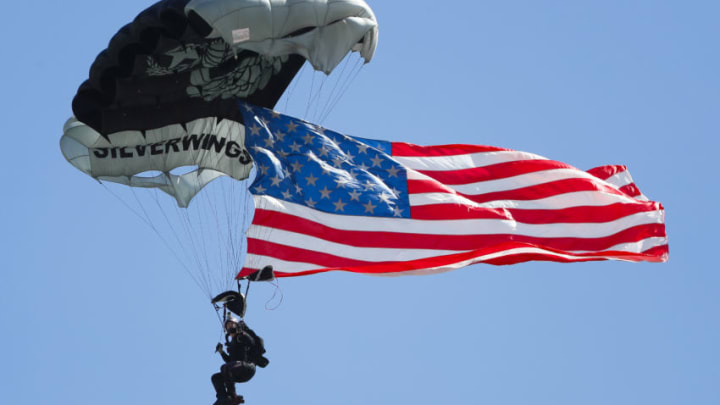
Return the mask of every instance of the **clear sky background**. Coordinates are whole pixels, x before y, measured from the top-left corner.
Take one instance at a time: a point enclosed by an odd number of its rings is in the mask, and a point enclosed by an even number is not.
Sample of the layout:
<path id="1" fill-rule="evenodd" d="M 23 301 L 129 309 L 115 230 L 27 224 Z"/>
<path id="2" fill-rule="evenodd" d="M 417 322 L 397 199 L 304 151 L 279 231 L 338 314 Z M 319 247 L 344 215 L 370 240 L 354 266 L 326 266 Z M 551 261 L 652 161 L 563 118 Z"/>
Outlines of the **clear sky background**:
<path id="1" fill-rule="evenodd" d="M 626 164 L 642 192 L 666 207 L 671 260 L 665 264 L 605 262 L 579 264 L 531 263 L 506 267 L 479 265 L 436 276 L 385 278 L 339 273 L 280 280 L 284 300 L 276 310 L 264 310 L 275 289 L 267 284 L 251 290 L 247 320 L 265 339 L 271 364 L 238 390 L 250 404 L 720 404 L 720 274 L 717 263 L 717 156 L 720 113 L 720 3 L 713 1 L 465 1 L 370 1 L 380 23 L 380 43 L 375 59 L 364 67 L 325 122 L 325 127 L 358 136 L 425 144 L 452 143 L 486 144 L 532 152 L 585 169 L 605 164 Z M 209 378 L 222 362 L 213 351 L 219 337 L 217 317 L 205 297 L 149 229 L 98 184 L 66 163 L 57 145 L 76 89 L 111 36 L 150 3 L 143 1 L 12 1 L 3 6 L 0 116 L 2 120 L 0 319 L 0 404 L 210 404 L 215 400 Z M 286 112 L 282 103 L 277 110 L 304 117 L 302 106 Z M 302 85 L 293 96 L 305 101 Z"/>

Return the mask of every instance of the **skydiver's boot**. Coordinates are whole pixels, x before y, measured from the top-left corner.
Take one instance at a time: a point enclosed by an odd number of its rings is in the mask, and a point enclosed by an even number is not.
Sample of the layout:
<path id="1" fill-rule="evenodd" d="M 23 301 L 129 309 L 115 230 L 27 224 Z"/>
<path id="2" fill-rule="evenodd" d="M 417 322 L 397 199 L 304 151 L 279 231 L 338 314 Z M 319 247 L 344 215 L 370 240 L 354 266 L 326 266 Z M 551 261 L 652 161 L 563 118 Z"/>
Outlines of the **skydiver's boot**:
<path id="1" fill-rule="evenodd" d="M 242 404 L 245 402 L 243 397 L 239 395 L 234 395 L 236 396 L 229 396 L 221 397 L 216 400 L 213 405 L 237 405 Z"/>
<path id="2" fill-rule="evenodd" d="M 231 383 L 226 383 L 226 389 L 228 393 L 230 401 L 231 401 L 230 404 L 235 405 L 242 404 L 245 402 L 244 399 L 241 395 L 237 395 L 236 391 L 235 390 L 235 383 L 233 382 L 229 382 Z"/>
<path id="3" fill-rule="evenodd" d="M 240 395 L 237 395 L 233 396 L 228 396 L 220 397 L 215 401 L 213 405 L 237 405 L 242 404 L 245 402 L 243 397 Z"/>

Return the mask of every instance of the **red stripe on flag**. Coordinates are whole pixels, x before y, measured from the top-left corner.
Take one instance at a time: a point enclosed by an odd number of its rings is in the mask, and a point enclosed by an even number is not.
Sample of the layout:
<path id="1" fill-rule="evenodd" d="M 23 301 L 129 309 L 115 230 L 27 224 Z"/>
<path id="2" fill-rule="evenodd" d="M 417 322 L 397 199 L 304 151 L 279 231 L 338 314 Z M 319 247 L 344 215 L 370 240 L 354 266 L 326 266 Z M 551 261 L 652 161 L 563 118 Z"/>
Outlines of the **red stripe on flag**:
<path id="1" fill-rule="evenodd" d="M 630 184 L 626 185 L 619 188 L 619 190 L 631 197 L 636 197 L 642 194 L 634 183 Z"/>
<path id="2" fill-rule="evenodd" d="M 521 223 L 530 224 L 575 223 L 600 223 L 609 222 L 632 214 L 662 210 L 661 204 L 654 202 L 639 202 L 637 203 L 619 203 L 603 206 L 585 206 L 560 209 L 525 209 L 503 208 L 489 208 L 475 207 L 458 204 L 440 204 L 417 206 L 411 207 L 411 215 L 413 219 L 428 220 L 499 219 L 514 220 Z"/>
<path id="3" fill-rule="evenodd" d="M 605 165 L 607 166 L 602 166 L 591 169 L 586 172 L 590 174 L 603 180 L 605 180 L 619 173 L 627 171 L 626 166 L 622 165 Z"/>
<path id="4" fill-rule="evenodd" d="M 669 258 L 669 247 L 666 243 L 665 245 L 653 247 L 642 253 L 653 260 L 648 260 L 648 261 L 657 262 L 667 262 Z"/>
<path id="5" fill-rule="evenodd" d="M 469 145 L 457 144 L 430 146 L 423 146 L 399 142 L 392 142 L 392 155 L 403 157 L 422 157 L 445 156 L 462 155 L 474 153 L 494 152 L 503 151 L 512 151 L 509 149 L 478 145 Z"/>
<path id="6" fill-rule="evenodd" d="M 512 177 L 524 174 L 547 170 L 560 169 L 573 169 L 578 170 L 571 166 L 563 163 L 550 160 L 525 160 L 499 163 L 486 166 L 465 169 L 440 171 L 418 170 L 418 172 L 422 173 L 442 183 L 450 185 L 458 185 Z"/>

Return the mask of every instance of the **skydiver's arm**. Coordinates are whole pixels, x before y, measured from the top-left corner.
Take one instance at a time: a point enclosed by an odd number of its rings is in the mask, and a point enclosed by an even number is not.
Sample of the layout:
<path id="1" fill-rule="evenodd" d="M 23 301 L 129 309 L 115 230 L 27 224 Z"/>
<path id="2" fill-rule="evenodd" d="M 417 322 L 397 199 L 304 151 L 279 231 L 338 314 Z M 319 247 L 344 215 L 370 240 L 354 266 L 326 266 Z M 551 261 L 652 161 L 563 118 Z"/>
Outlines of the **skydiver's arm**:
<path id="1" fill-rule="evenodd" d="M 229 361 L 229 356 L 225 351 L 222 344 L 220 343 L 218 343 L 216 347 L 216 352 L 218 352 L 221 356 L 225 362 Z"/>
<path id="2" fill-rule="evenodd" d="M 224 361 L 226 362 L 230 361 L 230 357 L 226 352 L 222 351 L 221 350 L 220 354 Z"/>

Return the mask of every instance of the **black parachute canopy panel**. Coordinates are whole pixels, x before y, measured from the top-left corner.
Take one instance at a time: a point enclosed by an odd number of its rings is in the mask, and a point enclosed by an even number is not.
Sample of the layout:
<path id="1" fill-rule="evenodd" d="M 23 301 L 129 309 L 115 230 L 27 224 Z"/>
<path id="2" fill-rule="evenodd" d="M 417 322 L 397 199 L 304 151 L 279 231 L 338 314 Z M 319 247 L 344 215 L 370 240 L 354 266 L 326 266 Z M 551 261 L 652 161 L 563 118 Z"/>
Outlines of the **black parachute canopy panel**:
<path id="1" fill-rule="evenodd" d="M 238 119 L 235 97 L 242 97 L 252 103 L 270 108 L 274 106 L 305 61 L 301 55 L 289 55 L 285 57 L 264 58 L 251 51 L 234 52 L 221 38 L 205 39 L 210 26 L 193 12 L 191 19 L 185 15 L 184 8 L 189 0 L 165 0 L 157 3 L 144 11 L 131 23 L 122 28 L 112 39 L 106 49 L 100 53 L 90 69 L 89 79 L 81 85 L 73 101 L 73 112 L 77 118 L 102 134 L 106 134 L 131 129 L 141 130 L 154 128 L 207 116 Z"/>

